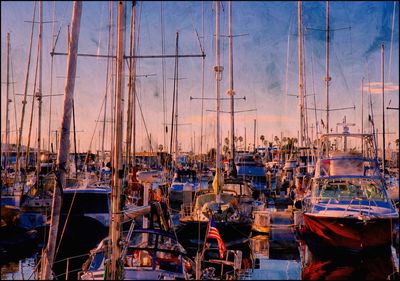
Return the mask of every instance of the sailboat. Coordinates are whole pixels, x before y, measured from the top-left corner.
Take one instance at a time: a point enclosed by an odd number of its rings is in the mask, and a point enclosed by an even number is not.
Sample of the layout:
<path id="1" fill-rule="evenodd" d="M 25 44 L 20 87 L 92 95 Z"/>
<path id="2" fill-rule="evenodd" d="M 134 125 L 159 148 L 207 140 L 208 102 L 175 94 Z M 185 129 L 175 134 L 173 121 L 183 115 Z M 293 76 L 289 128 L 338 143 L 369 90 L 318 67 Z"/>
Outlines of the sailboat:
<path id="1" fill-rule="evenodd" d="M 252 227 L 251 212 L 253 199 L 249 190 L 249 183 L 241 179 L 231 179 L 224 181 L 223 175 L 221 169 L 220 117 L 220 84 L 223 68 L 220 64 L 219 57 L 219 4 L 217 1 L 216 8 L 216 65 L 214 69 L 216 76 L 216 97 L 217 105 L 216 112 L 217 116 L 216 149 L 216 167 L 212 190 L 200 191 L 195 196 L 194 203 L 182 204 L 180 223 L 176 231 L 179 240 L 189 253 L 196 256 L 196 249 L 199 250 L 199 245 L 203 245 L 206 236 L 209 223 L 211 219 L 215 222 L 216 227 L 219 231 L 221 237 L 227 248 L 239 248 L 248 240 Z M 215 248 L 212 240 L 207 242 L 211 247 Z M 202 258 L 207 259 L 204 255 L 204 250 Z M 212 255 L 207 257 L 212 259 Z"/>

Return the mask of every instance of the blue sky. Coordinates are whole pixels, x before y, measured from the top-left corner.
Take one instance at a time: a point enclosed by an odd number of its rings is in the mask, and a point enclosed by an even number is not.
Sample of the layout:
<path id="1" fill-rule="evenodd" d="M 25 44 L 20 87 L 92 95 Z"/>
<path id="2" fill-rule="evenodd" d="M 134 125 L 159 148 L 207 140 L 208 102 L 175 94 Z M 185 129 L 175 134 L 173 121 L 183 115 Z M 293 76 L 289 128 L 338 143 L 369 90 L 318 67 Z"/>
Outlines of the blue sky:
<path id="1" fill-rule="evenodd" d="M 298 99 L 289 95 L 298 94 L 297 11 L 297 2 L 233 2 L 233 33 L 250 35 L 234 38 L 234 78 L 237 97 L 246 96 L 246 101 L 240 100 L 235 101 L 236 110 L 258 109 L 254 111 L 236 114 L 236 133 L 241 136 L 247 131 L 247 143 L 253 143 L 253 120 L 257 119 L 257 139 L 262 133 L 269 140 L 275 135 L 296 136 L 299 125 Z M 381 79 L 380 44 L 385 42 L 385 79 L 387 83 L 386 104 L 397 107 L 399 103 L 399 54 L 398 3 L 396 3 L 393 43 L 391 39 L 392 32 L 393 2 L 343 2 L 330 2 L 330 24 L 332 29 L 342 29 L 331 32 L 330 57 L 330 74 L 332 78 L 330 93 L 331 108 L 356 106 L 356 110 L 336 111 L 331 113 L 330 123 L 334 125 L 342 120 L 345 114 L 348 121 L 357 124 L 356 131 L 360 129 L 361 115 L 361 80 L 371 83 L 375 122 L 381 129 L 381 96 L 378 90 Z M 92 149 L 99 147 L 99 124 L 94 132 L 96 122 L 105 92 L 106 60 L 79 57 L 75 90 L 77 129 L 81 150 L 87 149 L 94 134 Z M 325 1 L 303 2 L 304 25 L 307 29 L 305 35 L 305 76 L 309 107 L 314 107 L 314 93 L 317 108 L 325 108 L 325 91 L 323 78 L 325 74 L 325 32 L 310 29 L 325 29 Z M 23 94 L 31 24 L 23 21 L 31 21 L 34 2 L 1 2 L 1 81 L 6 82 L 6 61 L 5 40 L 7 31 L 11 33 L 11 44 L 14 69 L 15 93 Z M 179 81 L 179 121 L 190 125 L 179 126 L 179 137 L 183 150 L 191 150 L 193 137 L 196 150 L 199 151 L 201 103 L 198 99 L 190 101 L 189 96 L 201 97 L 201 58 L 181 58 L 179 62 L 179 76 L 186 79 Z M 173 54 L 175 50 L 175 33 L 179 30 L 179 53 L 184 54 L 200 54 L 200 49 L 195 30 L 202 36 L 202 2 L 172 2 L 164 2 L 165 44 L 166 54 Z M 154 143 L 163 144 L 162 82 L 161 59 L 140 59 L 138 63 L 137 74 L 157 74 L 153 76 L 138 78 L 138 90 L 147 127 Z M 84 2 L 79 43 L 79 53 L 107 53 L 108 2 Z M 138 51 L 141 55 L 161 54 L 160 2 L 137 2 L 136 9 L 139 42 Z M 205 66 L 205 97 L 215 97 L 215 79 L 211 68 L 215 63 L 215 14 L 212 9 L 212 2 L 204 2 Z M 71 22 L 72 2 L 56 2 L 54 33 L 61 29 L 56 51 L 66 51 L 66 25 Z M 51 23 L 44 25 L 43 93 L 48 95 L 50 87 L 50 62 L 51 36 L 53 27 Z M 63 93 L 66 69 L 66 56 L 55 56 L 53 93 Z M 166 59 L 166 84 L 167 123 L 170 123 L 173 82 L 174 59 Z M 204 111 L 205 150 L 215 144 L 215 112 Z M 220 92 L 225 96 L 228 86 L 228 39 L 221 39 L 221 63 L 225 68 Z M 53 97 L 52 131 L 60 126 L 63 97 Z M 398 111 L 387 111 L 387 127 L 397 135 L 388 135 L 388 142 L 398 137 Z M 137 149 L 148 149 L 142 119 L 138 111 Z M 44 97 L 42 131 L 47 145 L 49 99 Z M 228 34 L 228 3 L 224 1 L 221 13 L 221 34 Z M 53 20 L 54 2 L 44 2 L 44 21 Z M 6 86 L 2 83 L 2 137 L 4 132 Z M 222 114 L 222 136 L 227 136 L 229 128 L 228 116 Z M 35 62 L 38 28 L 35 28 L 32 61 Z M 19 123 L 22 97 L 16 96 L 17 119 Z M 31 97 L 29 96 L 24 128 L 28 129 Z M 215 110 L 215 101 L 204 101 L 204 110 Z M 28 93 L 32 94 L 34 67 L 32 62 Z M 11 130 L 15 130 L 13 102 L 11 103 Z M 129 35 L 130 2 L 127 2 L 127 35 Z M 308 111 L 310 126 L 315 123 L 314 112 Z M 222 110 L 229 111 L 229 103 L 222 101 Z M 325 113 L 318 112 L 317 120 L 325 119 Z M 367 127 L 367 102 L 365 102 L 365 127 Z M 390 60 L 391 43 L 392 47 L 392 55 Z M 106 140 L 107 147 L 111 141 Z M 36 19 L 39 20 L 38 9 Z"/>

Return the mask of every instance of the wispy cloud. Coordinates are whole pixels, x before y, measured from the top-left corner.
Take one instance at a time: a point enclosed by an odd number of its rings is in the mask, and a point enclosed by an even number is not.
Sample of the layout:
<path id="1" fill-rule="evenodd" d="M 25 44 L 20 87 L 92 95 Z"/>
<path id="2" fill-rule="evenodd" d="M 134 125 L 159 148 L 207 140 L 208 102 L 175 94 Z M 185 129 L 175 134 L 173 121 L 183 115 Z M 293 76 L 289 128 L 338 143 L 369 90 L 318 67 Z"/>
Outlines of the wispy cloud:
<path id="1" fill-rule="evenodd" d="M 381 94 L 382 92 L 382 82 L 371 82 L 368 84 L 364 85 L 363 90 L 366 92 L 371 92 L 371 94 Z M 384 88 L 385 93 L 392 92 L 398 92 L 399 90 L 399 85 L 392 83 L 385 83 Z"/>

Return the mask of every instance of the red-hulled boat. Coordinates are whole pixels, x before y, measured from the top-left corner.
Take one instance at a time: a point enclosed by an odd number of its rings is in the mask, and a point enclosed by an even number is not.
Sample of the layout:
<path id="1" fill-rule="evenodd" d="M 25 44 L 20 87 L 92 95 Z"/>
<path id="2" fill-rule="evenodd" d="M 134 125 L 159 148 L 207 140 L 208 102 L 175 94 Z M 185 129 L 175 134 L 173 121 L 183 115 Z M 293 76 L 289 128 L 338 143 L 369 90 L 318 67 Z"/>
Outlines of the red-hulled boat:
<path id="1" fill-rule="evenodd" d="M 399 220 L 399 215 L 388 196 L 386 192 L 385 184 L 380 173 L 373 136 L 369 134 L 350 134 L 347 126 L 343 126 L 345 131 L 341 134 L 327 134 L 322 136 L 319 148 L 319 157 L 317 161 L 315 175 L 303 200 L 303 213 L 300 230 L 304 237 L 310 237 L 316 243 L 322 243 L 326 246 L 347 249 L 355 251 L 361 251 L 365 249 L 390 245 L 392 240 L 393 226 Z"/>

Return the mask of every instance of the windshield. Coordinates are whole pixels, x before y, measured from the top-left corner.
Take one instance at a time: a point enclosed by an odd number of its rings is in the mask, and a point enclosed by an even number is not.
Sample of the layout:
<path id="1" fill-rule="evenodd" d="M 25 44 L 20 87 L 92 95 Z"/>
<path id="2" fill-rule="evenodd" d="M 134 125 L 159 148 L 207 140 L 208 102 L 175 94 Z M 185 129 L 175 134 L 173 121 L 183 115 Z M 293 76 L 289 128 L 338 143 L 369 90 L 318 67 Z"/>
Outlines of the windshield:
<path id="1" fill-rule="evenodd" d="M 382 190 L 383 187 L 380 185 L 378 181 L 369 180 L 361 179 L 347 179 L 338 181 L 330 180 L 326 180 L 319 183 L 315 184 L 313 190 L 313 194 L 315 197 L 324 198 L 349 199 L 356 199 L 363 200 L 361 199 L 372 200 L 370 199 L 377 200 L 386 201 L 386 198 Z"/>

